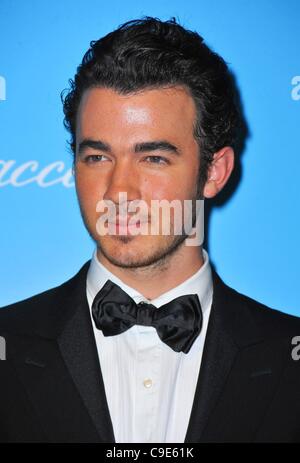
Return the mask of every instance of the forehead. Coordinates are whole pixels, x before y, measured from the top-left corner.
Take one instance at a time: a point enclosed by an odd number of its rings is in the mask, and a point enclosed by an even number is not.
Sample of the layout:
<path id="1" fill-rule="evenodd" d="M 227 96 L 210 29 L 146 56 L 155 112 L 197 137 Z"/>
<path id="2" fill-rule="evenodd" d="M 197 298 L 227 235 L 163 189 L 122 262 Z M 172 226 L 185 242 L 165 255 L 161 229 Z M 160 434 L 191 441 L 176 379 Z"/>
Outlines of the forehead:
<path id="1" fill-rule="evenodd" d="M 124 95 L 112 89 L 106 88 L 92 88 L 85 91 L 81 99 L 77 114 L 77 136 L 83 136 L 94 135 L 94 132 L 113 133 L 121 130 L 125 133 L 139 130 L 139 132 L 144 130 L 148 131 L 147 136 L 152 131 L 166 134 L 179 133 L 183 135 L 193 134 L 193 126 L 196 116 L 196 109 L 194 101 L 192 97 L 184 87 L 175 86 L 170 88 L 164 88 L 148 89 Z"/>

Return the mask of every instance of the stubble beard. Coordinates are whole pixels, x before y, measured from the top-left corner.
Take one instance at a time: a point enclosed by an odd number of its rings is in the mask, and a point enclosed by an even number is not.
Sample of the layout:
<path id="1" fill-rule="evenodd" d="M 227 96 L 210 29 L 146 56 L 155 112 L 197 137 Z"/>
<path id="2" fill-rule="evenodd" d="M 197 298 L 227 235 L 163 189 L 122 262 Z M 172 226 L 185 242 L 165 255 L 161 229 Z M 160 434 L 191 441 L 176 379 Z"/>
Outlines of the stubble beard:
<path id="1" fill-rule="evenodd" d="M 101 244 L 101 237 L 97 236 L 95 231 L 93 233 L 94 227 L 89 222 L 89 221 L 85 214 L 78 198 L 78 200 L 81 216 L 84 224 L 91 238 L 97 246 L 98 251 L 113 265 L 124 269 L 129 269 L 150 268 L 148 270 L 167 267 L 170 259 L 177 253 L 178 253 L 183 246 L 186 239 L 189 235 L 183 232 L 179 235 L 172 235 L 172 240 L 170 235 L 165 237 L 165 238 L 158 248 L 154 250 L 150 255 L 134 256 L 128 256 L 127 259 L 119 259 L 106 251 L 105 245 Z M 113 239 L 125 246 L 130 244 L 136 237 L 128 235 L 114 235 Z M 192 219 L 192 227 L 195 227 L 196 221 L 196 207 L 193 206 Z M 197 194 L 192 200 L 193 202 L 201 197 L 197 189 Z"/>
<path id="2" fill-rule="evenodd" d="M 160 246 L 148 255 L 134 256 L 136 257 L 129 256 L 125 259 L 119 259 L 106 252 L 105 246 L 101 246 L 101 240 L 96 241 L 99 250 L 110 263 L 121 268 L 133 269 L 144 268 L 146 267 L 151 268 L 165 267 L 172 256 L 182 247 L 187 236 L 185 235 L 180 235 L 176 236 L 172 236 L 172 241 L 166 238 L 163 243 L 160 243 Z M 119 236 L 114 238 L 125 245 L 136 237 Z M 144 246 L 148 246 L 146 242 Z M 141 252 L 142 255 L 143 250 Z"/>

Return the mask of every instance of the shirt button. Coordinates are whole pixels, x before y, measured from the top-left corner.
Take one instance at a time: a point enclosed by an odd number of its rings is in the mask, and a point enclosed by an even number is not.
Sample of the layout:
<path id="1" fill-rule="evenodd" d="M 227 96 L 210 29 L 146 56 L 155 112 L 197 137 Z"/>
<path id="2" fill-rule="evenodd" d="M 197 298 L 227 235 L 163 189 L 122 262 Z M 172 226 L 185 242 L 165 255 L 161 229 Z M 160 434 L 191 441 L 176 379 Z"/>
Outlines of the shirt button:
<path id="1" fill-rule="evenodd" d="M 152 386 L 152 380 L 150 379 L 146 379 L 143 381 L 144 387 L 149 388 Z"/>

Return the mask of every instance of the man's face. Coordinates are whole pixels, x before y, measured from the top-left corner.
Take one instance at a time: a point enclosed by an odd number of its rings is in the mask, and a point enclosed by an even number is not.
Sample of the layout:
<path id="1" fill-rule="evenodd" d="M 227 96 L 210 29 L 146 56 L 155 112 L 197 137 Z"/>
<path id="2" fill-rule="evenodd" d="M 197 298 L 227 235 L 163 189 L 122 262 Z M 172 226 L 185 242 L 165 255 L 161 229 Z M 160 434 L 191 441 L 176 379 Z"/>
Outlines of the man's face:
<path id="1" fill-rule="evenodd" d="M 114 202 L 117 212 L 120 206 L 120 193 L 126 193 L 128 206 L 133 200 L 141 200 L 149 206 L 149 215 L 143 218 L 151 223 L 154 219 L 151 215 L 151 200 L 178 200 L 182 203 L 186 200 L 195 200 L 197 196 L 197 185 L 199 166 L 199 158 L 198 145 L 193 135 L 193 126 L 196 116 L 196 108 L 192 98 L 182 87 L 148 89 L 135 94 L 122 95 L 111 89 L 103 88 L 91 88 L 83 94 L 77 114 L 75 174 L 76 187 L 81 213 L 85 224 L 90 234 L 97 243 L 99 254 L 113 264 L 122 267 L 140 267 L 160 262 L 184 246 L 185 235 L 174 234 L 174 215 L 171 215 L 171 235 L 163 234 L 160 227 L 160 234 L 131 234 L 130 229 L 121 223 L 116 229 L 117 234 L 99 235 L 96 225 L 99 218 L 103 212 L 97 212 L 96 208 L 99 201 Z"/>

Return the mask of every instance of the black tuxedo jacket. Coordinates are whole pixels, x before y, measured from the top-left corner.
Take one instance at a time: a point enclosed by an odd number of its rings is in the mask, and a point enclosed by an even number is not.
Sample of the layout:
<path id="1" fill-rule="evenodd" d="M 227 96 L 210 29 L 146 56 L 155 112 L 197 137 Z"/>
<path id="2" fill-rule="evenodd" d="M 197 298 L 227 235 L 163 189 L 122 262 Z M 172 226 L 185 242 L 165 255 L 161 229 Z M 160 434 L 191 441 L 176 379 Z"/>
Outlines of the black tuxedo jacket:
<path id="1" fill-rule="evenodd" d="M 73 278 L 59 286 L 0 310 L 0 335 L 6 339 L 6 360 L 0 361 L 0 442 L 115 442 L 86 296 L 86 276 L 90 261 L 88 261 Z M 185 443 L 210 442 L 300 442 L 300 361 L 292 360 L 292 338 L 300 335 L 300 319 L 269 308 L 237 292 L 225 284 L 213 269 L 213 301 L 201 366 L 189 423 L 185 439 Z"/>

